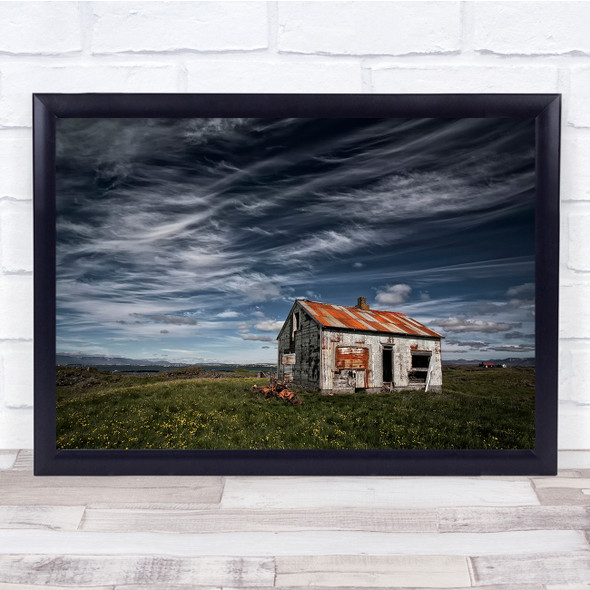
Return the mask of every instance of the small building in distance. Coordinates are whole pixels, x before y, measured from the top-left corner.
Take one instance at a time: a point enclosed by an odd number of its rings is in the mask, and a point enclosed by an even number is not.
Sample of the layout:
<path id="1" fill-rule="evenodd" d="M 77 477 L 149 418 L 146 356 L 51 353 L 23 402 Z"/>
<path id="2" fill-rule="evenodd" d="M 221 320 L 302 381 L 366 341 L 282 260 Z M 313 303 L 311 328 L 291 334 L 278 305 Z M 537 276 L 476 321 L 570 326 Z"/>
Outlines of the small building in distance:
<path id="1" fill-rule="evenodd" d="M 383 389 L 398 390 L 421 389 L 438 392 L 442 390 L 441 345 L 442 336 L 401 312 L 370 310 L 364 297 L 360 297 L 356 306 L 352 307 L 316 302 L 305 299 L 296 300 L 278 336 L 278 378 L 308 389 L 318 390 L 324 393 L 352 393 L 360 389 L 377 392 Z"/>
<path id="2" fill-rule="evenodd" d="M 507 365 L 503 363 L 499 363 L 489 362 L 484 361 L 479 364 L 479 366 L 487 369 L 492 368 L 505 368 L 508 366 Z"/>

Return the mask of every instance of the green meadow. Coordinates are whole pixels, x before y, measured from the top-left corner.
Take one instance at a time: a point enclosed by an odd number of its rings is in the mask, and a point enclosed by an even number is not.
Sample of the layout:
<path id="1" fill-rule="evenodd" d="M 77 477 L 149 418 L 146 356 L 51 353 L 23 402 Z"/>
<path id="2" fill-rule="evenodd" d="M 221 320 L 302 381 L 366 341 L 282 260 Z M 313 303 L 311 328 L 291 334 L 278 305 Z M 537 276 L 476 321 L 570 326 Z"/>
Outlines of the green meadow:
<path id="1" fill-rule="evenodd" d="M 477 367 L 443 367 L 443 393 L 421 391 L 329 396 L 296 390 L 303 405 L 295 406 L 253 391 L 252 385 L 265 385 L 269 380 L 252 377 L 249 371 L 238 371 L 223 379 L 198 368 L 166 372 L 147 377 L 106 373 L 93 369 L 57 367 L 57 448 L 62 449 L 519 449 L 534 448 L 534 368 L 485 369 Z"/>

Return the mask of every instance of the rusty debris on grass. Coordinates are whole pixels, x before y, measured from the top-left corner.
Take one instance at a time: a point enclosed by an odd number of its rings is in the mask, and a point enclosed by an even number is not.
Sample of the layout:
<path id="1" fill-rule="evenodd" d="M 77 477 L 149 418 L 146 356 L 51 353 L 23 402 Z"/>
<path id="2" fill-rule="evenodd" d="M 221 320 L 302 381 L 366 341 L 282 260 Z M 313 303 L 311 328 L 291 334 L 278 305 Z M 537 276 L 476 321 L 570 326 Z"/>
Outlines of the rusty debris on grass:
<path id="1" fill-rule="evenodd" d="M 260 386 L 254 385 L 252 390 L 262 392 L 267 397 L 273 397 L 287 401 L 295 405 L 301 405 L 302 403 L 295 393 L 289 389 L 287 385 L 280 381 L 272 377 L 268 386 Z"/>

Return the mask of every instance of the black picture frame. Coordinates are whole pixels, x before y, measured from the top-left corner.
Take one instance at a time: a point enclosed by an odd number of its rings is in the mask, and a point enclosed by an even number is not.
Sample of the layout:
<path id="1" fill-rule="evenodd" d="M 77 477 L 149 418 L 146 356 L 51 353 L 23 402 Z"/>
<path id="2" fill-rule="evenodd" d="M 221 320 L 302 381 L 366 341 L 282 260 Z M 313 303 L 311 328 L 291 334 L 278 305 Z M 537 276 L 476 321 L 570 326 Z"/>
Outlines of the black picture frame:
<path id="1" fill-rule="evenodd" d="M 557 94 L 448 94 L 362 95 L 328 94 L 308 95 L 286 94 L 34 94 L 33 99 L 34 198 L 34 474 L 39 475 L 526 475 L 555 474 L 557 469 L 558 289 L 560 115 L 562 97 Z M 68 117 L 321 117 L 422 117 L 445 118 L 478 117 L 526 117 L 535 119 L 536 138 L 535 267 L 536 301 L 536 384 L 535 413 L 536 447 L 530 450 L 287 450 L 56 450 L 55 338 L 56 274 L 55 254 L 56 248 L 55 212 L 56 200 L 56 119 Z"/>

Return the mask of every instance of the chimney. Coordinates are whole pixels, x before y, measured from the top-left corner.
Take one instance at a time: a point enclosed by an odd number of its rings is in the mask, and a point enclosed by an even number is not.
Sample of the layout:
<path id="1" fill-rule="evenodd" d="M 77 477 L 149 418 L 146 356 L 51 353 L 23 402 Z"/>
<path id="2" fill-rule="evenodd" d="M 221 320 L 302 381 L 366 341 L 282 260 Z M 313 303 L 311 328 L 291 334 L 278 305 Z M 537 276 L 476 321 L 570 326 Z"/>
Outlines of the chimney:
<path id="1" fill-rule="evenodd" d="M 366 297 L 359 297 L 357 303 L 358 304 L 354 307 L 361 309 L 362 310 L 370 310 L 370 306 L 366 303 Z"/>

